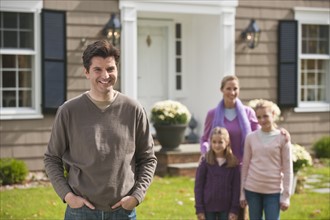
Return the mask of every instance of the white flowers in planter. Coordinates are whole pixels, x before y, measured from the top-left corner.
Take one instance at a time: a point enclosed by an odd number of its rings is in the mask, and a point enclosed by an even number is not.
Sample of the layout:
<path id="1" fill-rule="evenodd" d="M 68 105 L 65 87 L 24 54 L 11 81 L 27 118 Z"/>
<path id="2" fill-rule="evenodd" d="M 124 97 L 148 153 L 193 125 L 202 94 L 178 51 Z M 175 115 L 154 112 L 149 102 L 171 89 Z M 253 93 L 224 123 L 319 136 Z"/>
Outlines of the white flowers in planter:
<path id="1" fill-rule="evenodd" d="M 301 169 L 304 167 L 308 166 L 312 166 L 313 162 L 312 163 L 312 158 L 308 151 L 303 147 L 297 144 L 292 144 L 292 151 L 293 167 L 294 173 L 296 173 Z"/>
<path id="2" fill-rule="evenodd" d="M 156 102 L 152 108 L 151 113 L 151 122 L 156 125 L 167 125 L 182 124 L 186 124 L 190 121 L 191 115 L 187 107 L 177 101 L 167 100 L 163 101 Z"/>

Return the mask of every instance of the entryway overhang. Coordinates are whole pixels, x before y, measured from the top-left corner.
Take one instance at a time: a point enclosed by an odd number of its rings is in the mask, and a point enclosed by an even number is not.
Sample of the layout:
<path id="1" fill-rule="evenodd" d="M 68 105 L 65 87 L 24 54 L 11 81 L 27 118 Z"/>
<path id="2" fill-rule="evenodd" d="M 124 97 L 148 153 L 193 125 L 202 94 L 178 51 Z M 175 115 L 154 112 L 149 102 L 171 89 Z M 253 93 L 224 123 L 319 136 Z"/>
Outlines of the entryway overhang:
<path id="1" fill-rule="evenodd" d="M 235 73 L 235 18 L 236 8 L 238 5 L 238 0 L 188 1 L 171 0 L 167 1 L 161 1 L 151 0 L 141 1 L 119 0 L 119 6 L 121 13 L 122 30 L 121 39 L 121 91 L 125 94 L 133 98 L 137 99 L 138 95 L 137 83 L 138 79 L 137 72 L 137 30 L 138 12 L 149 13 L 179 13 L 193 14 L 218 15 L 220 32 L 219 41 L 219 61 L 221 64 L 218 71 L 224 74 L 231 74 Z"/>

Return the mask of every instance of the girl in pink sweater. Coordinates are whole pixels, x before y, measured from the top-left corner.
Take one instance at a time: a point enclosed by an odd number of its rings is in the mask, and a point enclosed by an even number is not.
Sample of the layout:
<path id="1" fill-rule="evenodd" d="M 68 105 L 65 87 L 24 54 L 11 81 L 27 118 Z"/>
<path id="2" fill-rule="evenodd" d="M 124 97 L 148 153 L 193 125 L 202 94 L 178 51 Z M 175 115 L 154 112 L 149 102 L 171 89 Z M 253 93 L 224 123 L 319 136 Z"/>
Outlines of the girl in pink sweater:
<path id="1" fill-rule="evenodd" d="M 263 212 L 266 220 L 270 219 L 275 220 L 279 219 L 280 214 L 280 210 L 284 211 L 288 209 L 290 204 L 291 187 L 293 176 L 291 145 L 290 141 L 287 141 L 285 137 L 277 127 L 274 120 L 275 112 L 273 107 L 274 103 L 266 100 L 262 100 L 255 106 L 256 115 L 261 128 L 247 135 L 245 142 L 243 161 L 241 176 L 241 190 L 240 201 L 242 208 L 248 204 L 250 219 L 257 220 L 262 219 Z"/>

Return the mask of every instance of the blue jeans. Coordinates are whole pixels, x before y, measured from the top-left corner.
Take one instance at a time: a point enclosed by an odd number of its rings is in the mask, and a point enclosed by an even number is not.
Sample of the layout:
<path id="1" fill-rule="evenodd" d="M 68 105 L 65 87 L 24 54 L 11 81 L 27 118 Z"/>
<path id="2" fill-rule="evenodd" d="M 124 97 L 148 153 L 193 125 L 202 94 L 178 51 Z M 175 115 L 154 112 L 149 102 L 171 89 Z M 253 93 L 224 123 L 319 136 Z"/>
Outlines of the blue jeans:
<path id="1" fill-rule="evenodd" d="M 228 213 L 226 212 L 206 212 L 205 215 L 206 220 L 227 220 L 228 218 Z"/>
<path id="2" fill-rule="evenodd" d="M 264 211 L 265 219 L 268 220 L 279 220 L 280 218 L 280 193 L 266 194 L 258 193 L 245 190 L 246 199 L 248 204 L 249 210 L 249 214 L 250 220 L 262 220 L 263 218 L 263 213 Z"/>
<path id="3" fill-rule="evenodd" d="M 82 206 L 84 207 L 74 209 L 67 206 L 65 214 L 65 219 L 63 220 L 136 220 L 136 212 L 134 208 L 132 211 L 121 208 L 111 212 L 109 211 L 93 210 L 87 207 L 88 206 Z"/>

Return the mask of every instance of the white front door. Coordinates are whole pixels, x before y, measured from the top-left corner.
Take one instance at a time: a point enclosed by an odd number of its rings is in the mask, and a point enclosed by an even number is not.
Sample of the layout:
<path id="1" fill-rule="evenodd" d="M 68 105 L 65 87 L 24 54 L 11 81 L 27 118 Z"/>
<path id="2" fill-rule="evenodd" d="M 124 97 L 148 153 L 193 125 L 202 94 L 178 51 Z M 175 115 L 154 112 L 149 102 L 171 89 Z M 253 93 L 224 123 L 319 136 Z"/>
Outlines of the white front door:
<path id="1" fill-rule="evenodd" d="M 150 119 L 150 112 L 153 104 L 158 101 L 168 99 L 168 79 L 169 75 L 168 50 L 168 27 L 160 24 L 160 22 L 154 21 L 141 21 L 140 19 L 138 26 L 138 95 L 138 99 L 146 110 Z"/>

